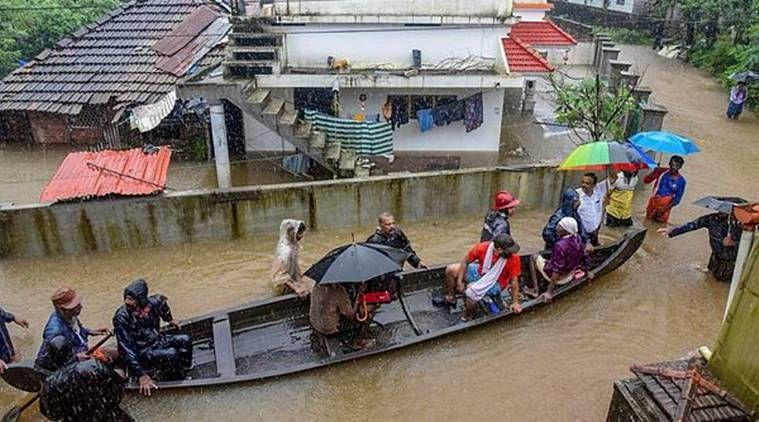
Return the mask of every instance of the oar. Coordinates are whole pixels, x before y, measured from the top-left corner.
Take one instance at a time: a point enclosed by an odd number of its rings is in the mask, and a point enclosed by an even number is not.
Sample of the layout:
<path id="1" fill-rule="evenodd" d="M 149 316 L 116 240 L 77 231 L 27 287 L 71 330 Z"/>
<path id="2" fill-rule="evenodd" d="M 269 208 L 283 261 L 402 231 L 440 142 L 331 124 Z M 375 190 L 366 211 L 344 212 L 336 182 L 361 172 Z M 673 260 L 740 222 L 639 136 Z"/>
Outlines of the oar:
<path id="1" fill-rule="evenodd" d="M 25 410 L 38 400 L 40 396 L 38 392 L 37 394 L 24 404 L 20 406 L 15 406 L 8 411 L 2 418 L 2 422 L 16 422 L 24 410 Z M 108 340 L 114 335 L 111 332 L 107 335 L 96 344 L 88 350 L 86 354 L 89 355 L 99 348 Z"/>

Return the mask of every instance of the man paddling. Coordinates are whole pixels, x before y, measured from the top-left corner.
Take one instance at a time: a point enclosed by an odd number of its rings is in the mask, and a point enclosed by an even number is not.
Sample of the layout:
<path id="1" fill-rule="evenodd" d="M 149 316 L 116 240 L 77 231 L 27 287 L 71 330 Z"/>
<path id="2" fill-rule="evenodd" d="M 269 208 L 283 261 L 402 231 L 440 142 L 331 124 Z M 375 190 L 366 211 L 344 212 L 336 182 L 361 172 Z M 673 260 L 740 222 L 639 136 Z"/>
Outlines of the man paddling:
<path id="1" fill-rule="evenodd" d="M 88 336 L 96 336 L 105 335 L 110 332 L 108 328 L 89 329 L 80 322 L 79 317 L 83 309 L 81 296 L 72 288 L 62 287 L 57 290 L 51 298 L 55 310 L 50 316 L 43 332 L 43 342 L 36 357 L 38 361 L 48 361 L 46 343 L 56 336 L 63 336 L 70 343 L 73 353 L 84 359 L 84 355 L 88 349 Z"/>
<path id="2" fill-rule="evenodd" d="M 124 289 L 124 304 L 116 312 L 113 318 L 113 325 L 118 344 L 119 354 L 126 363 L 130 376 L 138 378 L 140 390 L 143 394 L 150 395 L 152 389 L 157 387 L 153 380 L 156 370 L 164 379 L 183 379 L 186 371 L 192 365 L 192 342 L 189 335 L 179 334 L 166 334 L 160 332 L 160 322 L 164 320 L 170 327 L 179 328 L 174 320 L 166 297 L 160 294 L 149 296 L 148 286 L 145 280 L 137 279 Z"/>

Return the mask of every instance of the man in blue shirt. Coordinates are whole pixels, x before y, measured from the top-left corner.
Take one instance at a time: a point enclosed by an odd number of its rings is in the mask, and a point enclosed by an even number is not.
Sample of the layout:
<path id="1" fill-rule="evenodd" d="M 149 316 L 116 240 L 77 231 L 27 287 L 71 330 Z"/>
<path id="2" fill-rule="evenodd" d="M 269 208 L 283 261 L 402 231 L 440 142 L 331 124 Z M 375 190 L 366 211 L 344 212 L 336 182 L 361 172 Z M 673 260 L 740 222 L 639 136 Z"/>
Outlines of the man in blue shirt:
<path id="1" fill-rule="evenodd" d="M 0 307 L 0 374 L 6 369 L 6 364 L 15 360 L 15 350 L 13 344 L 6 326 L 7 323 L 13 322 L 24 328 L 28 328 L 28 322 L 24 319 L 20 319 Z"/>
<path id="2" fill-rule="evenodd" d="M 669 169 L 662 168 L 658 168 L 644 178 L 644 183 L 649 184 L 656 181 L 655 190 L 654 194 L 650 199 L 647 208 L 646 217 L 652 220 L 667 223 L 669 219 L 671 209 L 679 204 L 684 195 L 686 184 L 685 178 L 679 172 L 684 164 L 684 160 L 681 156 L 675 155 L 671 157 L 669 164 Z"/>
<path id="3" fill-rule="evenodd" d="M 71 346 L 72 351 L 81 360 L 86 359 L 86 353 L 88 349 L 88 337 L 108 334 L 110 331 L 106 328 L 93 330 L 83 326 L 79 320 L 79 316 L 82 310 L 81 297 L 75 290 L 63 287 L 57 290 L 51 299 L 55 309 L 49 318 L 43 332 L 43 342 L 37 356 L 36 365 L 43 367 L 49 366 L 51 360 L 46 343 L 58 336 L 63 336 Z"/>

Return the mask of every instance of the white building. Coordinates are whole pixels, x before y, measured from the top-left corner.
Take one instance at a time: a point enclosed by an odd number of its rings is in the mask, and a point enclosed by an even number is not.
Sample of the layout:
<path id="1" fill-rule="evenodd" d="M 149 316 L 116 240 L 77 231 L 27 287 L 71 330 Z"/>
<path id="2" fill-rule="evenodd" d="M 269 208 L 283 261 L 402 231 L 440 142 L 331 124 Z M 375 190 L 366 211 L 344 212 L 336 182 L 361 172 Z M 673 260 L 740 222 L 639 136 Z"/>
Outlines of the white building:
<path id="1" fill-rule="evenodd" d="M 566 2 L 590 7 L 602 10 L 606 9 L 611 11 L 629 14 L 632 15 L 644 15 L 647 11 L 648 0 L 561 0 Z"/>
<path id="2" fill-rule="evenodd" d="M 327 149 L 323 149 L 313 130 L 323 122 L 304 118 L 316 110 L 330 117 L 330 124 L 351 126 L 358 121 L 370 121 L 393 127 L 390 151 L 383 150 L 382 155 L 400 157 L 459 157 L 464 161 L 474 156 L 495 162 L 501 137 L 502 118 L 507 97 L 520 99 L 526 76 L 552 71 L 553 66 L 524 40 L 509 38 L 509 31 L 522 14 L 523 21 L 540 22 L 566 35 L 544 19 L 537 6 L 534 13 L 513 7 L 511 0 L 469 0 L 465 2 L 444 0 L 273 0 L 264 5 L 248 2 L 237 9 L 248 18 L 236 24 L 229 44 L 224 76 L 212 73 L 204 79 L 186 83 L 188 94 L 228 100 L 243 111 L 245 145 L 248 151 L 302 151 L 322 162 L 329 153 L 330 129 L 321 129 L 328 132 Z M 446 119 L 445 111 L 456 110 L 462 100 L 473 113 Z M 422 132 L 428 109 L 434 112 L 435 122 Z M 560 44 L 563 51 L 575 42 L 567 35 Z M 531 25 L 522 35 L 534 32 Z M 549 6 L 543 3 L 543 15 Z"/>

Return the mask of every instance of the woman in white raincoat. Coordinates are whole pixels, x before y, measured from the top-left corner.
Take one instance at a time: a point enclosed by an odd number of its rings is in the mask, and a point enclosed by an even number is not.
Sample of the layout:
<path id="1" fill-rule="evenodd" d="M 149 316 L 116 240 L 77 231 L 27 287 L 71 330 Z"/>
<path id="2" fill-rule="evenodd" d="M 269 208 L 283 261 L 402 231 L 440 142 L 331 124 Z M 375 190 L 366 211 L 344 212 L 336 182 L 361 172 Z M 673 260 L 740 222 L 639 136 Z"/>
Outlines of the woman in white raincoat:
<path id="1" fill-rule="evenodd" d="M 280 225 L 279 236 L 275 257 L 272 268 L 272 281 L 275 295 L 280 295 L 294 293 L 301 297 L 307 296 L 311 291 L 315 283 L 313 280 L 303 275 L 299 265 L 300 242 L 306 229 L 306 225 L 302 221 L 289 219 L 284 219 Z"/>

